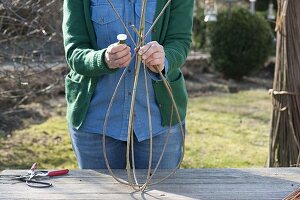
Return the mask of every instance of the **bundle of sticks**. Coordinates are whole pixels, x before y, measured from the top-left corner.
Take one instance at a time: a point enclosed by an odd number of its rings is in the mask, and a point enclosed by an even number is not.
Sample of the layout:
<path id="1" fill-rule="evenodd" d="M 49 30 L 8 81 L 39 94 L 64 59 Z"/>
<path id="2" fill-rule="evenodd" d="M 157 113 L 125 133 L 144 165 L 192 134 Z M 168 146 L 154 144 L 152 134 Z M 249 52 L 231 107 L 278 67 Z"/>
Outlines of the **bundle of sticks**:
<path id="1" fill-rule="evenodd" d="M 296 12 L 300 10 L 300 1 L 294 0 L 278 0 L 278 10 L 276 32 L 277 30 L 277 46 L 276 61 L 275 74 L 272 93 L 273 99 L 273 103 L 274 107 L 273 111 L 271 133 L 269 164 L 270 167 L 284 167 L 299 166 L 300 156 L 299 157 L 300 143 L 300 86 L 299 82 L 300 72 L 300 12 Z"/>
<path id="2" fill-rule="evenodd" d="M 272 95 L 273 107 L 272 123 L 270 139 L 269 167 L 298 167 L 300 163 L 300 92 L 300 85 L 299 81 L 300 75 L 300 6 L 300 1 L 296 0 L 278 0 L 278 10 L 276 27 L 277 35 L 277 42 L 276 61 L 275 74 L 273 88 L 270 92 Z M 283 199 L 286 200 L 293 200 L 300 199 L 300 187 Z"/>

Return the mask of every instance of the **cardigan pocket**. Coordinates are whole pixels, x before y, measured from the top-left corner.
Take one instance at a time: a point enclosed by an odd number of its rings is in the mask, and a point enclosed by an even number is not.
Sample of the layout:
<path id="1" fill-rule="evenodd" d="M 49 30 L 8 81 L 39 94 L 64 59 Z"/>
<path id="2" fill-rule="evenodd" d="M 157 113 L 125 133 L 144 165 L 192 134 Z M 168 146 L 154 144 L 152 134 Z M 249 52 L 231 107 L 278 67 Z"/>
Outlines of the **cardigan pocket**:
<path id="1" fill-rule="evenodd" d="M 182 121 L 185 119 L 186 115 L 187 106 L 188 100 L 187 90 L 186 89 L 184 77 L 183 78 L 182 72 L 178 72 L 180 73 L 176 79 L 169 82 L 175 102 L 179 113 L 180 119 Z M 154 84 L 153 84 L 155 92 L 157 102 L 159 106 L 162 118 L 162 125 L 167 127 L 170 123 L 172 110 L 172 101 L 169 94 L 164 85 L 162 81 L 154 81 Z M 178 119 L 176 114 L 175 109 L 173 109 L 172 124 L 173 125 L 178 123 Z"/>
<path id="2" fill-rule="evenodd" d="M 90 7 L 91 17 L 92 22 L 95 32 L 97 40 L 97 44 L 99 49 L 107 48 L 107 46 L 113 43 L 117 42 L 117 35 L 121 33 L 122 32 L 119 31 L 124 29 L 122 24 L 116 13 L 114 11 L 110 4 L 101 4 L 93 6 Z M 121 17 L 121 19 L 124 14 L 123 10 L 122 5 L 114 5 L 118 13 Z"/>
<path id="3" fill-rule="evenodd" d="M 81 89 L 81 85 L 80 80 L 76 80 L 76 78 L 72 77 L 72 73 L 70 72 L 65 78 L 65 85 L 66 97 L 67 103 L 72 104 L 77 98 L 78 94 L 79 94 Z"/>
<path id="4" fill-rule="evenodd" d="M 67 106 L 67 117 L 68 121 L 73 127 L 78 128 L 82 122 L 84 118 L 87 108 L 85 105 L 89 104 L 87 89 L 87 88 L 83 86 L 88 85 L 83 82 L 85 81 L 82 76 L 77 76 L 74 72 L 73 74 L 72 71 L 66 76 L 65 81 L 65 87 Z"/>

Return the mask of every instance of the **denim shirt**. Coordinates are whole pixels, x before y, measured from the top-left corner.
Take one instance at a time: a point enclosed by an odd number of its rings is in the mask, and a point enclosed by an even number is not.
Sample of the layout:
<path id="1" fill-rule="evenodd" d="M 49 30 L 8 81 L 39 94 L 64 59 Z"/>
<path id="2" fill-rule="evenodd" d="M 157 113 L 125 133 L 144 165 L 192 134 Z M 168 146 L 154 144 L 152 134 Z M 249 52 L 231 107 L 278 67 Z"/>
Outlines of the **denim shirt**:
<path id="1" fill-rule="evenodd" d="M 101 134 L 103 129 L 103 125 L 110 101 L 119 79 L 124 69 L 118 69 L 115 73 L 99 77 L 96 89 L 93 95 L 85 120 L 79 130 L 88 132 Z M 133 59 L 116 95 L 109 117 L 106 129 L 106 135 L 116 139 L 126 141 L 127 137 L 128 125 L 132 92 L 134 79 L 134 71 L 135 59 Z M 91 17 L 96 35 L 98 49 L 106 48 L 111 44 L 117 42 L 117 35 L 126 32 L 117 16 L 110 5 L 107 0 L 91 0 L 90 5 Z M 140 141 L 150 138 L 148 119 L 147 104 L 144 71 L 143 65 L 141 65 L 136 94 L 134 113 L 134 122 L 133 126 L 136 137 Z M 138 39 L 130 25 L 134 24 L 138 30 L 141 13 L 142 4 L 142 0 L 112 0 L 115 8 L 124 21 L 136 43 Z M 161 126 L 161 117 L 158 105 L 157 105 L 151 79 L 156 79 L 160 76 L 146 69 L 149 94 L 153 135 L 154 136 L 164 132 L 169 128 Z M 147 32 L 153 22 L 156 8 L 156 0 L 147 0 L 145 32 Z M 130 47 L 132 55 L 134 54 L 134 45 L 128 36 L 126 43 Z M 146 39 L 146 43 L 151 42 L 151 32 Z M 165 72 L 168 68 L 168 63 L 165 58 Z"/>

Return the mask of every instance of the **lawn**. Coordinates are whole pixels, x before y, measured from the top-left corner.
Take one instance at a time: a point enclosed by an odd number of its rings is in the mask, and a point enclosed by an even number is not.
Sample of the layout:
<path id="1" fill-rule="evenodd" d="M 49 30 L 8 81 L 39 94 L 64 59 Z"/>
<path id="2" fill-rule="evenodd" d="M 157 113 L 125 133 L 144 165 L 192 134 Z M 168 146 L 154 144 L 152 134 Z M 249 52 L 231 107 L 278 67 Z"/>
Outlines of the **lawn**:
<path id="1" fill-rule="evenodd" d="M 187 122 L 186 155 L 183 163 L 183 167 L 188 168 L 193 168 L 246 167 L 262 167 L 266 165 L 268 153 L 269 136 L 271 113 L 272 106 L 270 97 L 265 90 L 250 90 L 232 94 L 222 94 L 215 96 L 207 96 L 195 98 L 190 100 Z"/>
<path id="2" fill-rule="evenodd" d="M 186 123 L 187 127 L 186 148 L 186 152 L 182 167 L 185 168 L 213 168 L 236 167 L 262 167 L 266 165 L 268 153 L 268 144 L 271 113 L 271 99 L 266 90 L 250 90 L 232 94 L 224 93 L 216 94 L 209 96 L 202 96 L 190 99 Z M 0 138 L 0 170 L 5 169 L 20 169 L 29 168 L 33 162 L 37 162 L 40 168 L 68 168 L 72 169 L 77 168 L 70 141 L 64 114 L 50 118 L 41 124 L 33 125 L 28 128 L 15 131 L 10 138 Z"/>

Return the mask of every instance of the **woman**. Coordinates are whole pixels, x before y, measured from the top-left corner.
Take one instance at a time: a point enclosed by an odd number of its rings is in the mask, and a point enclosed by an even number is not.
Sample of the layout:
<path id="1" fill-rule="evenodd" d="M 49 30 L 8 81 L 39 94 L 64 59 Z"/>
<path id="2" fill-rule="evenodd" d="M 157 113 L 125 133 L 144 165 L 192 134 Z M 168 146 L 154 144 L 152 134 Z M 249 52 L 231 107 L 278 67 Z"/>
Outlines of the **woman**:
<path id="1" fill-rule="evenodd" d="M 128 68 L 112 107 L 106 129 L 106 153 L 111 168 L 126 168 L 126 145 L 129 113 L 134 74 L 134 62 L 130 62 L 135 49 L 134 42 L 128 39 L 125 44 L 118 44 L 117 35 L 126 32 L 120 20 L 107 0 L 64 0 L 63 32 L 65 52 L 70 71 L 66 78 L 66 84 L 67 116 L 72 143 L 80 169 L 93 169 L 106 168 L 102 150 L 102 137 L 103 125 L 110 100 L 117 83 L 124 69 Z M 161 71 L 170 83 L 180 116 L 183 123 L 186 114 L 187 96 L 184 79 L 180 70 L 187 56 L 191 41 L 191 36 L 193 5 L 193 0 L 172 0 L 146 39 L 145 45 L 141 47 L 138 53 L 147 67 L 147 80 L 149 87 L 149 94 L 153 135 L 153 166 L 155 166 L 161 154 L 169 128 L 170 121 L 172 118 L 172 126 L 167 147 L 159 168 L 175 168 L 180 161 L 181 153 L 182 138 L 175 113 L 171 118 L 172 103 L 156 69 Z M 140 71 L 135 103 L 134 118 L 134 142 L 135 164 L 136 168 L 148 168 L 150 135 L 148 121 L 144 73 Z M 139 29 L 139 23 L 141 14 L 142 0 L 112 0 L 114 7 L 127 26 L 135 42 L 138 38 L 131 27 L 133 25 Z M 152 24 L 167 2 L 166 0 L 147 0 L 145 27 L 147 32 Z"/>

